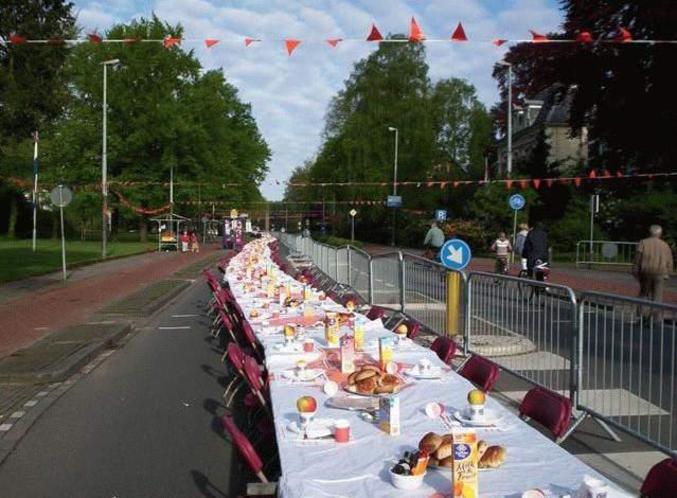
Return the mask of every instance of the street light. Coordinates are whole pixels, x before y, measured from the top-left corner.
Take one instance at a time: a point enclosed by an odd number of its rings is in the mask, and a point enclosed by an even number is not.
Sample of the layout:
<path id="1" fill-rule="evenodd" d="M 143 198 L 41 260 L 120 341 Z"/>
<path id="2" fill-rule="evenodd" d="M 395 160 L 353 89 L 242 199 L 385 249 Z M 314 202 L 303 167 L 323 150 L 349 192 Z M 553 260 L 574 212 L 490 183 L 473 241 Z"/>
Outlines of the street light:
<path id="1" fill-rule="evenodd" d="M 512 171 L 512 90 L 512 81 L 513 77 L 512 70 L 512 64 L 505 61 L 499 61 L 498 64 L 508 67 L 508 120 L 507 143 L 507 174 L 510 178 Z"/>
<path id="2" fill-rule="evenodd" d="M 107 67 L 116 65 L 120 63 L 120 59 L 111 59 L 101 63 L 103 67 L 103 121 L 102 154 L 102 195 L 103 199 L 102 214 L 102 257 L 104 260 L 107 256 L 107 217 L 108 207 L 107 198 L 108 194 L 107 189 Z"/>
<path id="3" fill-rule="evenodd" d="M 395 127 L 389 126 L 388 130 L 395 133 L 394 165 L 393 182 L 393 196 L 397 196 L 397 179 L 398 157 L 399 130 Z M 392 233 L 391 246 L 395 246 L 396 238 L 396 207 L 393 207 L 393 214 Z"/>

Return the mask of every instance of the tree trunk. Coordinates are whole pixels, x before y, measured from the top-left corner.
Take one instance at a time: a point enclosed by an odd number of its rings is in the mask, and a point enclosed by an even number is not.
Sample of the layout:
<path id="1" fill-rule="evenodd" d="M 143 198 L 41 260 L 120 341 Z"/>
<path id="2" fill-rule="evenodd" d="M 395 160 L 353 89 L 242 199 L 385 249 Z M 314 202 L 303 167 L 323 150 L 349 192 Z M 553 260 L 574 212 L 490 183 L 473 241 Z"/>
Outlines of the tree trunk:
<path id="1" fill-rule="evenodd" d="M 148 228 L 146 220 L 143 216 L 140 220 L 139 224 L 139 228 L 140 242 L 148 242 Z"/>
<path id="2" fill-rule="evenodd" d="M 17 198 L 14 192 L 10 192 L 10 209 L 8 227 L 8 231 L 7 233 L 8 237 L 12 239 L 16 237 L 16 226 L 18 215 L 18 203 Z"/>

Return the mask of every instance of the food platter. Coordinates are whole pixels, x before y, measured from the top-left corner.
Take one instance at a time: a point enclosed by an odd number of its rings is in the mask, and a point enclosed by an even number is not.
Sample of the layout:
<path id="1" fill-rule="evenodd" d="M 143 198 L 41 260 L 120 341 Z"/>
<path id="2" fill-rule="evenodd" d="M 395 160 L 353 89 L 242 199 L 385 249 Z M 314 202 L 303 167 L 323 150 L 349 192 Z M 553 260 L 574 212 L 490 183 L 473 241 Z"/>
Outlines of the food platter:
<path id="1" fill-rule="evenodd" d="M 382 397 L 397 393 L 404 387 L 400 384 L 394 386 L 392 392 L 384 393 L 379 393 L 359 392 L 356 385 L 348 385 L 348 384 L 343 387 L 343 390 L 347 392 L 358 396 L 371 397 Z"/>

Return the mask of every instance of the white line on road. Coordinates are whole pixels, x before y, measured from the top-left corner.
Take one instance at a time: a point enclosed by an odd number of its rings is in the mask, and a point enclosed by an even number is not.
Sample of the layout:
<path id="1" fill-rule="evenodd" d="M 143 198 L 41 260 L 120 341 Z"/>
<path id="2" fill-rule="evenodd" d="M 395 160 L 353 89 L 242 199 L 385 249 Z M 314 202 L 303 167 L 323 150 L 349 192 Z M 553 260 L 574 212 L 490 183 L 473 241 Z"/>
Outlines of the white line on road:
<path id="1" fill-rule="evenodd" d="M 184 330 L 192 328 L 189 326 L 161 326 L 157 328 L 159 329 L 157 330 Z"/>
<path id="2" fill-rule="evenodd" d="M 0 432 L 6 432 L 10 430 L 13 425 L 14 424 L 7 423 L 3 423 L 5 424 L 0 424 Z"/>
<path id="3" fill-rule="evenodd" d="M 24 416 L 26 412 L 24 411 L 15 411 L 8 417 L 11 418 L 17 419 Z"/>
<path id="4" fill-rule="evenodd" d="M 35 328 L 34 329 L 34 330 L 39 331 L 44 330 L 48 330 L 48 327 L 37 327 Z"/>
<path id="5" fill-rule="evenodd" d="M 108 321 L 104 321 L 88 322 L 85 324 L 90 325 L 100 325 L 113 324 L 117 322 L 110 320 Z"/>
<path id="6" fill-rule="evenodd" d="M 170 316 L 173 318 L 184 318 L 195 317 L 200 316 L 197 314 L 175 314 Z"/>
<path id="7" fill-rule="evenodd" d="M 38 400 L 30 400 L 23 405 L 26 407 L 33 407 L 37 405 L 38 404 Z"/>

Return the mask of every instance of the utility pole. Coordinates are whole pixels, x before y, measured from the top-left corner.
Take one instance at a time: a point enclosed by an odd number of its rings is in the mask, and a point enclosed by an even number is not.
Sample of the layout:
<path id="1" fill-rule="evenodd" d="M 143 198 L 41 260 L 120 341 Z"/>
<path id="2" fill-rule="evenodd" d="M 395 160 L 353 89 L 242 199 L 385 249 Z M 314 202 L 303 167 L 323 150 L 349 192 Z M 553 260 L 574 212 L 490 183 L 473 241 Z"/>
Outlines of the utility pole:
<path id="1" fill-rule="evenodd" d="M 396 127 L 388 127 L 389 132 L 395 131 L 394 165 L 393 180 L 393 196 L 397 196 L 397 180 L 398 158 L 398 153 L 399 131 Z M 392 227 L 392 233 L 391 246 L 395 246 L 396 240 L 396 212 L 397 208 L 393 206 Z"/>
<path id="2" fill-rule="evenodd" d="M 32 251 L 36 252 L 37 227 L 37 217 L 38 195 L 38 175 L 39 171 L 38 152 L 38 145 L 39 137 L 37 129 L 33 135 L 34 141 L 33 169 L 34 175 L 33 204 L 33 220 L 32 243 Z"/>
<path id="3" fill-rule="evenodd" d="M 103 200 L 102 201 L 102 257 L 104 260 L 107 256 L 107 238 L 108 204 L 107 199 L 108 195 L 107 186 L 107 67 L 110 65 L 115 65 L 119 63 L 119 59 L 113 59 L 102 62 L 103 68 L 103 116 L 102 159 L 102 183 L 101 187 Z"/>

